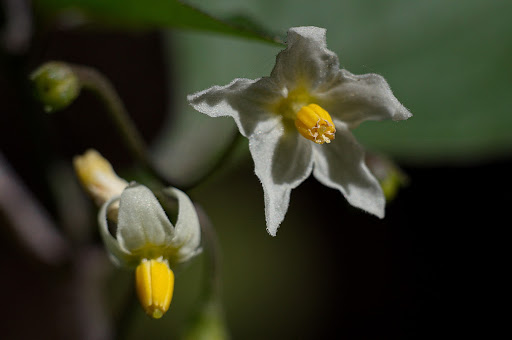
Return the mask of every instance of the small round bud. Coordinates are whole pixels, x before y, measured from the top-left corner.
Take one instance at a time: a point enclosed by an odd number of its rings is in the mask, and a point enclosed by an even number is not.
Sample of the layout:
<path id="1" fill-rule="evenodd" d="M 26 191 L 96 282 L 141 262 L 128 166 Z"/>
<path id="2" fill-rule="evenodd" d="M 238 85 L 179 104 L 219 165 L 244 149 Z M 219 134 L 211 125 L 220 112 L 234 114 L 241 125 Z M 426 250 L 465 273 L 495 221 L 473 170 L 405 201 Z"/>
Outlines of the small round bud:
<path id="1" fill-rule="evenodd" d="M 77 77 L 69 65 L 61 62 L 48 62 L 41 66 L 31 74 L 30 78 L 34 85 L 36 97 L 44 104 L 44 110 L 48 113 L 63 109 L 71 104 L 77 97 L 80 91 L 80 83 Z"/>

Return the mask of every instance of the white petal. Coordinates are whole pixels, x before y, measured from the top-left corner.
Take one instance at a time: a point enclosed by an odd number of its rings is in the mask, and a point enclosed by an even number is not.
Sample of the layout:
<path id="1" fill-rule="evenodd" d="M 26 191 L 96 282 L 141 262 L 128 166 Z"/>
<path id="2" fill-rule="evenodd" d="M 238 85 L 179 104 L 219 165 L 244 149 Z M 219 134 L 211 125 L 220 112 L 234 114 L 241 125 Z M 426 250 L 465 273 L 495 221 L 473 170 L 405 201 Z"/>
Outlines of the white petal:
<path id="1" fill-rule="evenodd" d="M 384 213 L 385 199 L 381 188 L 378 182 L 370 172 L 364 162 L 364 150 L 357 142 L 349 130 L 340 122 L 335 122 L 337 130 L 335 139 L 330 144 L 314 145 L 314 157 L 315 161 L 314 170 L 314 175 L 323 185 L 340 190 L 350 204 L 382 218 L 384 217 Z"/>
<path id="2" fill-rule="evenodd" d="M 121 196 L 119 209 L 118 220 L 117 239 L 120 245 L 129 251 L 133 252 L 141 249 L 148 245 L 159 246 L 167 244 L 171 237 L 174 229 L 160 204 L 152 192 L 147 187 L 137 184 L 132 184 L 124 190 Z"/>
<path id="3" fill-rule="evenodd" d="M 267 228 L 270 235 L 275 236 L 278 228 L 284 217 L 288 208 L 291 190 L 296 187 L 310 175 L 312 168 L 312 143 L 299 135 L 295 129 L 286 130 L 280 125 L 277 127 L 266 129 L 261 125 L 261 132 L 253 135 L 250 139 L 249 143 L 250 149 L 255 165 L 255 172 L 262 184 L 264 192 L 265 209 Z"/>
<path id="4" fill-rule="evenodd" d="M 375 74 L 355 75 L 345 70 L 340 70 L 337 79 L 326 89 L 322 90 L 326 92 L 318 92 L 314 94 L 320 105 L 330 113 L 333 118 L 341 120 L 346 123 L 351 129 L 366 120 L 378 120 L 391 119 L 396 121 L 407 119 L 413 115 L 395 98 L 387 82 L 382 76 Z"/>
<path id="5" fill-rule="evenodd" d="M 196 110 L 212 117 L 229 116 L 234 118 L 242 135 L 247 137 L 251 135 L 259 122 L 274 118 L 274 117 L 268 110 L 268 105 L 276 98 L 280 96 L 280 90 L 269 77 L 254 80 L 246 79 L 236 79 L 226 86 L 214 86 L 208 89 L 188 96 L 188 101 Z"/>
<path id="6" fill-rule="evenodd" d="M 179 206 L 179 210 L 173 237 L 168 245 L 168 249 L 170 253 L 168 257 L 169 261 L 173 263 L 178 263 L 183 262 L 198 254 L 201 251 L 199 247 L 201 238 L 201 232 L 199 220 L 193 203 L 187 195 L 178 189 L 170 187 L 163 190 L 164 194 L 177 198 Z"/>
<path id="7" fill-rule="evenodd" d="M 131 266 L 136 265 L 137 261 L 131 253 L 122 248 L 118 242 L 111 234 L 108 228 L 107 213 L 109 206 L 114 203 L 118 201 L 120 196 L 115 196 L 103 204 L 100 209 L 98 215 L 98 219 L 100 234 L 111 259 L 117 266 Z"/>
<path id="8" fill-rule="evenodd" d="M 339 63 L 337 55 L 333 52 L 327 49 L 326 42 L 326 29 L 315 27 L 296 27 L 289 29 L 287 37 L 287 48 L 279 53 L 276 58 L 276 63 L 270 77 L 278 84 L 283 85 L 289 88 L 293 88 L 297 85 L 306 85 L 310 90 L 314 90 L 319 86 L 323 86 L 331 82 L 334 78 L 339 70 Z"/>

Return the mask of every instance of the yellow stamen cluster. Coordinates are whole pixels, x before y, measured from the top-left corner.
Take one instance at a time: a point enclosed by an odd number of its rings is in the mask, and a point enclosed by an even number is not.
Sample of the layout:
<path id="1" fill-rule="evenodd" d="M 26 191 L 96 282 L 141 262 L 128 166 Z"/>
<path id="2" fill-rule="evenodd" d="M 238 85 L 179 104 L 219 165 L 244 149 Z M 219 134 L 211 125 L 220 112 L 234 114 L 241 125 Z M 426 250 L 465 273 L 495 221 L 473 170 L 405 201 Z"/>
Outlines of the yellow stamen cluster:
<path id="1" fill-rule="evenodd" d="M 297 113 L 295 121 L 295 125 L 300 134 L 304 137 L 318 144 L 330 143 L 335 137 L 336 129 L 329 113 L 317 104 L 310 104 L 303 107 Z"/>
<path id="2" fill-rule="evenodd" d="M 174 283 L 174 275 L 166 260 L 160 259 L 144 259 L 137 267 L 135 272 L 136 276 L 136 289 L 139 300 L 146 313 L 153 318 L 158 319 L 162 317 L 165 312 L 169 309 L 170 303 L 173 295 Z"/>

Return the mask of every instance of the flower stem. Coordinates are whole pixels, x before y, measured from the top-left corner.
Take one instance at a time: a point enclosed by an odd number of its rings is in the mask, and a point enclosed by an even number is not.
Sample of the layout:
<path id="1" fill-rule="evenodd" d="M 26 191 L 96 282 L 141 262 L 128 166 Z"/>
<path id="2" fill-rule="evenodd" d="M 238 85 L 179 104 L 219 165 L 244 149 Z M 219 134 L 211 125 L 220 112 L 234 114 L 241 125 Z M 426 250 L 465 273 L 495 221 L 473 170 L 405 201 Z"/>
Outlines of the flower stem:
<path id="1" fill-rule="evenodd" d="M 218 170 L 222 167 L 232 154 L 242 139 L 243 136 L 239 133 L 237 129 L 235 129 L 230 141 L 220 155 L 215 161 L 215 163 L 211 166 L 209 170 L 200 177 L 194 180 L 193 182 L 186 185 L 183 185 L 179 188 L 184 191 L 187 191 L 194 188 L 208 179 Z"/>
<path id="2" fill-rule="evenodd" d="M 89 90 L 96 94 L 105 105 L 108 113 L 128 149 L 141 166 L 146 170 L 163 186 L 171 186 L 179 188 L 183 191 L 187 191 L 199 185 L 209 178 L 222 166 L 236 148 L 240 141 L 242 136 L 236 131 L 232 136 L 231 140 L 211 168 L 200 177 L 186 185 L 179 185 L 159 171 L 150 159 L 146 144 L 136 126 L 130 117 L 120 97 L 111 82 L 102 74 L 93 68 L 81 65 L 68 64 L 78 79 L 82 88 Z"/>
<path id="3" fill-rule="evenodd" d="M 204 265 L 205 271 L 204 276 L 205 278 L 202 290 L 202 301 L 208 301 L 214 299 L 218 299 L 221 293 L 220 266 L 219 248 L 216 234 L 212 224 L 207 215 L 199 205 L 195 204 L 196 211 L 197 211 L 201 226 L 204 252 L 206 262 Z"/>
<path id="4" fill-rule="evenodd" d="M 69 65 L 77 77 L 82 87 L 95 93 L 106 106 L 106 110 L 123 139 L 125 144 L 133 156 L 141 165 L 145 169 L 161 182 L 171 185 L 170 181 L 159 173 L 148 156 L 147 147 L 145 142 L 133 121 L 131 119 L 121 99 L 110 81 L 102 74 L 93 68 L 80 65 Z"/>
<path id="5" fill-rule="evenodd" d="M 135 295 L 135 287 L 133 277 L 129 284 L 129 286 L 125 301 L 120 310 L 120 314 L 114 324 L 115 326 L 115 338 L 121 340 L 128 339 L 131 328 L 130 326 L 134 321 L 138 309 L 141 308 L 138 300 Z"/>
<path id="6" fill-rule="evenodd" d="M 200 206 L 196 204 L 195 207 L 199 217 L 202 229 L 204 253 L 205 260 L 204 265 L 203 287 L 200 296 L 199 302 L 192 316 L 180 337 L 181 340 L 210 339 L 222 340 L 229 339 L 229 333 L 226 324 L 221 299 L 220 264 L 218 243 L 213 226 L 205 213 Z"/>

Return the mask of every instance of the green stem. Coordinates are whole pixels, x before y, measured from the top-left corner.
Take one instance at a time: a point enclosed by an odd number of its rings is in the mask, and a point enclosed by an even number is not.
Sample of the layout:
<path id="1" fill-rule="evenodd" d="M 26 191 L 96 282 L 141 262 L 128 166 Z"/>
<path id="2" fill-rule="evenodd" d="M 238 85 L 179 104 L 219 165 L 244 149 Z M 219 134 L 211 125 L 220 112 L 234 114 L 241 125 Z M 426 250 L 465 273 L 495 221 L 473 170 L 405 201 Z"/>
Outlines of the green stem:
<path id="1" fill-rule="evenodd" d="M 202 301 L 219 300 L 221 292 L 220 265 L 220 257 L 218 243 L 216 234 L 212 224 L 208 217 L 201 207 L 196 204 L 195 207 L 199 217 L 201 226 L 203 243 L 203 247 L 205 259 L 204 270 L 204 282 L 202 290 Z"/>
<path id="2" fill-rule="evenodd" d="M 135 291 L 134 278 L 132 277 L 125 301 L 120 309 L 120 315 L 114 323 L 115 327 L 115 338 L 121 340 L 129 338 L 129 333 L 132 328 L 130 326 L 133 322 L 137 313 L 137 309 L 141 307 L 138 300 L 135 295 Z"/>
<path id="3" fill-rule="evenodd" d="M 122 137 L 126 146 L 134 157 L 141 165 L 146 170 L 158 181 L 164 186 L 171 186 L 179 188 L 183 191 L 187 191 L 199 185 L 212 176 L 225 162 L 230 156 L 235 149 L 242 137 L 236 130 L 233 134 L 231 140 L 210 169 L 191 183 L 186 185 L 178 185 L 172 180 L 162 175 L 155 166 L 149 157 L 146 144 L 133 121 L 131 119 L 122 101 L 111 82 L 102 74 L 93 68 L 80 65 L 70 65 L 69 65 L 77 77 L 82 87 L 95 93 L 102 101 L 106 107 L 106 110 Z"/>
<path id="4" fill-rule="evenodd" d="M 216 160 L 214 164 L 210 167 L 209 171 L 205 172 L 202 176 L 194 180 L 193 182 L 183 186 L 183 184 L 181 187 L 183 191 L 187 191 L 194 188 L 208 179 L 218 170 L 222 167 L 232 154 L 236 148 L 243 137 L 238 131 L 238 129 L 235 129 L 232 135 L 231 140 L 222 153 Z"/>
<path id="5" fill-rule="evenodd" d="M 222 306 L 221 295 L 220 262 L 218 244 L 214 228 L 202 208 L 196 204 L 196 208 L 201 224 L 204 254 L 204 271 L 202 291 L 199 297 L 199 302 L 193 315 L 180 338 L 182 340 L 209 339 L 229 339 L 229 333 L 226 324 Z"/>
<path id="6" fill-rule="evenodd" d="M 97 95 L 102 101 L 106 107 L 108 113 L 127 147 L 136 160 L 150 173 L 162 183 L 166 183 L 173 186 L 168 179 L 161 175 L 154 166 L 148 155 L 146 143 L 128 114 L 124 104 L 111 83 L 106 77 L 96 70 L 89 67 L 78 65 L 69 65 L 79 80 L 82 87 L 91 91 Z"/>

